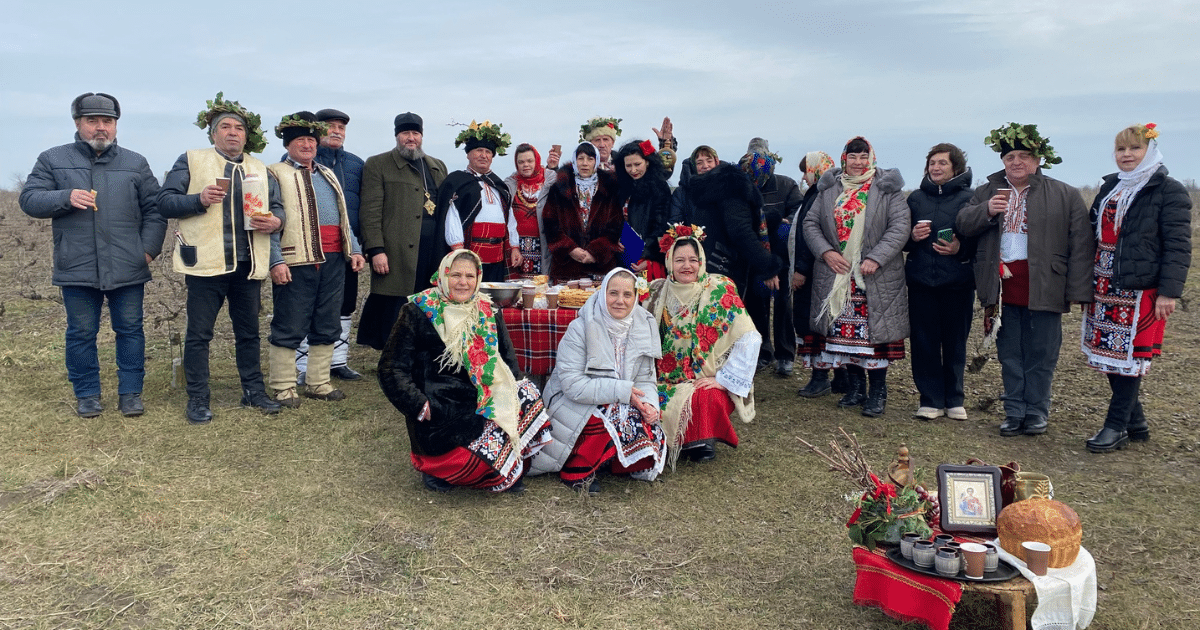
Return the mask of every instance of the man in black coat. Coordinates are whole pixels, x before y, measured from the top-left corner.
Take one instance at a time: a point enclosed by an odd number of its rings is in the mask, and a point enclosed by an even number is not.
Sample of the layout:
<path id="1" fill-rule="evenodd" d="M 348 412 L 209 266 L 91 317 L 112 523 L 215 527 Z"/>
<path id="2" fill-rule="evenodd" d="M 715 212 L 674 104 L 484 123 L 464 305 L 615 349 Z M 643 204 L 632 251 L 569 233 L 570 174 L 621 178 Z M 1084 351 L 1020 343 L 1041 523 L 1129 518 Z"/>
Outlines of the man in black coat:
<path id="1" fill-rule="evenodd" d="M 744 301 L 751 282 L 763 282 L 769 290 L 779 290 L 778 275 L 783 267 L 780 260 L 770 252 L 758 233 L 762 220 L 762 195 L 742 170 L 736 166 L 719 161 L 713 148 L 701 145 L 693 152 L 691 158 L 696 167 L 696 174 L 689 177 L 676 193 L 685 200 L 683 215 L 687 221 L 703 227 L 708 236 L 703 242 L 708 272 L 729 276 L 738 287 Z"/>

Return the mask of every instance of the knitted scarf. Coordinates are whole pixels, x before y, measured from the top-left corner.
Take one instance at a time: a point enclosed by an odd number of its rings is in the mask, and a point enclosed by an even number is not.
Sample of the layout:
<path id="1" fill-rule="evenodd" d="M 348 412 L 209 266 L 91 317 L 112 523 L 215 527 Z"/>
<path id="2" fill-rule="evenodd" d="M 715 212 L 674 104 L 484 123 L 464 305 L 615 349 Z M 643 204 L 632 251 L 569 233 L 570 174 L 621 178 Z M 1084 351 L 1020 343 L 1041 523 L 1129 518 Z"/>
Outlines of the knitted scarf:
<path id="1" fill-rule="evenodd" d="M 859 286 L 866 285 L 860 269 L 864 223 L 858 219 L 866 209 L 870 191 L 876 171 L 876 157 L 872 146 L 868 141 L 869 166 L 863 174 L 854 176 L 848 174 L 846 170 L 847 157 L 844 151 L 841 156 L 841 166 L 840 183 L 843 189 L 836 199 L 832 210 L 837 232 L 839 251 L 850 264 L 850 273 L 836 274 L 830 293 L 821 304 L 818 320 L 827 319 L 824 325 L 828 326 L 844 309 L 849 300 L 852 280 Z"/>

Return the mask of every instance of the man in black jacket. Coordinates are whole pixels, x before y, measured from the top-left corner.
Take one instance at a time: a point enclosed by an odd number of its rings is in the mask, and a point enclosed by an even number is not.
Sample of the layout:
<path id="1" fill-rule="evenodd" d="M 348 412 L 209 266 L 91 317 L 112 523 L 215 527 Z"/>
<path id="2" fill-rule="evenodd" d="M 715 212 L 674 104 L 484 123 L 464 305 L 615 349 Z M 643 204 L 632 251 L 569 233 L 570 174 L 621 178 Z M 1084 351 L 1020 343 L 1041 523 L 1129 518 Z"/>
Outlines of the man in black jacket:
<path id="1" fill-rule="evenodd" d="M 152 278 L 148 264 L 161 252 L 167 223 L 158 212 L 156 198 L 159 186 L 143 156 L 115 144 L 120 108 L 117 99 L 108 95 L 88 93 L 74 99 L 71 109 L 77 131 L 74 142 L 49 149 L 40 155 L 20 195 L 20 208 L 31 217 L 52 219 L 54 235 L 54 257 L 53 284 L 60 287 L 67 318 L 65 357 L 67 372 L 77 398 L 77 415 L 92 418 L 103 412 L 96 340 L 104 301 L 108 301 L 116 343 L 119 409 L 124 416 L 139 416 L 145 411 L 141 397 L 144 373 L 145 340 L 143 326 L 144 284 Z"/>

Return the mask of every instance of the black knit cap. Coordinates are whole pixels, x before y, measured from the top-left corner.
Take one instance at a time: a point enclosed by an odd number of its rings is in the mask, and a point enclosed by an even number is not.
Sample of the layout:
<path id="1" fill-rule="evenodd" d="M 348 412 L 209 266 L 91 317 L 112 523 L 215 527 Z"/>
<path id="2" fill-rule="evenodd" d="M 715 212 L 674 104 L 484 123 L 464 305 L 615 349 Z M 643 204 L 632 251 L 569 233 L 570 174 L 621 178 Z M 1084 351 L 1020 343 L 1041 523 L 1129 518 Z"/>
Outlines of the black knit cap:
<path id="1" fill-rule="evenodd" d="M 411 112 L 406 112 L 396 116 L 394 122 L 395 136 L 404 131 L 416 131 L 423 134 L 423 121 L 421 117 Z"/>
<path id="2" fill-rule="evenodd" d="M 86 116 L 105 116 L 120 119 L 120 107 L 116 98 L 103 93 L 93 93 L 89 92 L 76 97 L 71 104 L 72 118 L 77 119 Z"/>
<path id="3" fill-rule="evenodd" d="M 286 147 L 295 139 L 301 137 L 308 136 L 318 140 L 322 134 L 319 127 L 315 126 L 308 127 L 302 126 L 290 126 L 282 128 L 282 136 L 283 146 Z M 300 111 L 292 115 L 292 118 L 312 122 L 318 122 L 316 115 L 308 111 Z"/>
<path id="4" fill-rule="evenodd" d="M 468 153 L 474 149 L 480 147 L 489 149 L 494 156 L 497 151 L 497 145 L 494 140 L 488 139 L 469 138 L 465 142 L 464 150 Z"/>
<path id="5" fill-rule="evenodd" d="M 350 117 L 342 111 L 331 108 L 325 108 L 316 112 L 316 118 L 318 121 L 325 122 L 332 120 L 338 120 L 347 125 L 350 121 Z"/>

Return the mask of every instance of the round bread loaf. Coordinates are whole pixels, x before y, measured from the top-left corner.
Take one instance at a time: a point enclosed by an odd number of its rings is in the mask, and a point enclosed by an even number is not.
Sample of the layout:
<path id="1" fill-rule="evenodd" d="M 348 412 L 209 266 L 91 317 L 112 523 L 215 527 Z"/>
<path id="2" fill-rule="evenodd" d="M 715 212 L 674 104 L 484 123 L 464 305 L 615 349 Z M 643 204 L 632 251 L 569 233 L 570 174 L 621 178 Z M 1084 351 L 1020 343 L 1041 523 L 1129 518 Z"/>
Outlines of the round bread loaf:
<path id="1" fill-rule="evenodd" d="M 1067 505 L 1051 499 L 1032 498 L 1027 500 L 1015 502 L 1005 507 L 997 517 L 996 525 L 1001 546 L 1008 552 L 1025 561 L 1022 542 L 1033 541 L 1045 543 L 1051 546 L 1049 567 L 1060 568 L 1072 565 L 1078 555 L 1082 538 L 1081 520 L 1076 512 Z"/>

